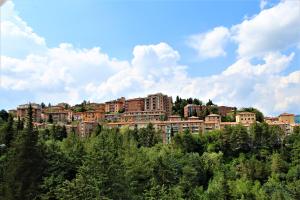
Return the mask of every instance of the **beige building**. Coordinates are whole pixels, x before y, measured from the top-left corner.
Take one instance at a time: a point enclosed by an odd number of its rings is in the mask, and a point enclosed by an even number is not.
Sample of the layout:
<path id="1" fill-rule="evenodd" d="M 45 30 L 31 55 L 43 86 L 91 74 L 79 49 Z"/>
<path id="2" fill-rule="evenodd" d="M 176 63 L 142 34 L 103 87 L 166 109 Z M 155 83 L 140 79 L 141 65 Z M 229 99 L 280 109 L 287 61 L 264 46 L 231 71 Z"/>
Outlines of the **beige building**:
<path id="1" fill-rule="evenodd" d="M 211 115 L 207 115 L 205 118 L 205 122 L 209 122 L 220 123 L 221 121 L 221 116 L 217 114 L 209 114 Z"/>
<path id="2" fill-rule="evenodd" d="M 33 121 L 35 122 L 39 122 L 41 119 L 41 107 L 40 105 L 35 103 L 33 103 L 29 104 L 19 105 L 17 108 L 17 118 L 18 116 L 21 120 L 26 118 L 27 116 L 29 105 L 31 105 L 32 109 Z"/>
<path id="3" fill-rule="evenodd" d="M 167 113 L 164 111 L 138 111 L 140 112 L 134 111 L 136 112 L 127 112 L 123 113 L 120 119 L 120 121 L 125 122 L 150 122 L 159 121 L 163 121 L 166 119 Z"/>
<path id="4" fill-rule="evenodd" d="M 249 112 L 238 112 L 236 115 L 236 122 L 238 123 L 247 124 L 251 124 L 256 122 L 256 117 L 255 113 Z"/>
<path id="5" fill-rule="evenodd" d="M 278 121 L 280 122 L 290 124 L 295 124 L 295 118 L 294 114 L 284 113 L 280 115 L 279 114 Z"/>
<path id="6" fill-rule="evenodd" d="M 173 105 L 172 101 L 172 97 L 170 97 L 161 93 L 156 93 L 158 94 L 154 94 L 148 95 L 145 99 L 145 111 L 165 111 L 167 115 L 171 115 L 172 111 L 172 107 Z"/>

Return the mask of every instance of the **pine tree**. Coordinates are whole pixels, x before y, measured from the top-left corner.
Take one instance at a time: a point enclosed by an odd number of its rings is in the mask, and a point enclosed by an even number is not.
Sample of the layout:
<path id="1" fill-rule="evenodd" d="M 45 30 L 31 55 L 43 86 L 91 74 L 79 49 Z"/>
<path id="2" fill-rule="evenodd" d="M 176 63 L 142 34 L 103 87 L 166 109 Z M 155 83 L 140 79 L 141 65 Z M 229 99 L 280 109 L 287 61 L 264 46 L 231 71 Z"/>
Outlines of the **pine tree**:
<path id="1" fill-rule="evenodd" d="M 31 104 L 28 109 L 28 113 L 26 126 L 25 130 L 20 133 L 8 154 L 8 159 L 4 171 L 4 199 L 8 200 L 13 199 L 33 199 L 37 196 L 39 192 L 38 188 L 42 178 L 42 174 L 44 166 L 44 162 L 38 144 L 37 146 L 38 137 L 37 133 L 34 129 L 32 122 L 32 109 Z"/>

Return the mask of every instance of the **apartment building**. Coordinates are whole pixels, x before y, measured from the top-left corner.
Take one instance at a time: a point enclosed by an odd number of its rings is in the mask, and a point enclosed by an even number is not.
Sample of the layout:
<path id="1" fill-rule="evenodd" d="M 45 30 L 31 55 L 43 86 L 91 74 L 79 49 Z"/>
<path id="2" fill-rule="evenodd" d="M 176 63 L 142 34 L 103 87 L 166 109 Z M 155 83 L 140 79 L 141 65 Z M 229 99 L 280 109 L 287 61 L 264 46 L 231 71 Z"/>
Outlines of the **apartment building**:
<path id="1" fill-rule="evenodd" d="M 120 119 L 120 121 L 125 122 L 143 122 L 141 121 L 149 122 L 160 121 L 164 121 L 166 118 L 167 117 L 167 113 L 164 111 L 135 111 L 133 112 L 127 112 L 123 113 Z"/>
<path id="2" fill-rule="evenodd" d="M 77 128 L 77 132 L 80 137 L 86 137 L 90 136 L 93 130 L 97 127 L 98 123 L 94 121 L 83 121 L 79 123 Z"/>
<path id="3" fill-rule="evenodd" d="M 236 108 L 234 107 L 222 106 L 218 106 L 218 111 L 220 115 L 224 117 L 225 116 L 226 116 L 230 113 L 234 111 Z"/>
<path id="4" fill-rule="evenodd" d="M 300 115 L 295 115 L 295 116 L 294 120 L 295 118 L 295 123 L 298 124 L 300 124 Z"/>
<path id="5" fill-rule="evenodd" d="M 217 114 L 209 114 L 211 115 L 207 115 L 205 118 L 205 122 L 207 122 L 220 123 L 221 121 L 221 116 Z"/>
<path id="6" fill-rule="evenodd" d="M 143 98 L 135 98 L 133 99 L 129 99 L 125 101 L 125 112 L 137 112 L 144 111 L 145 103 L 145 99 Z"/>
<path id="7" fill-rule="evenodd" d="M 168 116 L 168 121 L 181 121 L 181 119 L 182 121 L 181 116 L 177 115 L 170 115 L 172 116 Z"/>
<path id="8" fill-rule="evenodd" d="M 281 113 L 283 114 L 279 115 L 278 120 L 280 122 L 290 124 L 295 124 L 295 115 L 293 114 L 285 113 Z"/>
<path id="9" fill-rule="evenodd" d="M 251 124 L 256 122 L 256 117 L 255 113 L 249 112 L 240 112 L 236 114 L 236 122 L 238 123 L 247 124 Z"/>
<path id="10" fill-rule="evenodd" d="M 98 122 L 104 119 L 105 117 L 105 113 L 101 110 L 97 110 L 93 111 L 87 111 L 82 113 L 82 120 L 84 121 L 91 122 L 96 121 Z"/>
<path id="11" fill-rule="evenodd" d="M 41 110 L 42 110 L 40 105 L 35 103 L 31 103 L 31 104 L 27 104 L 19 105 L 17 108 L 17 117 L 19 117 L 22 121 L 22 119 L 26 119 L 27 115 L 28 115 L 28 111 L 29 105 L 31 105 L 32 109 L 32 114 L 34 123 L 35 122 L 39 122 L 41 119 Z"/>
<path id="12" fill-rule="evenodd" d="M 274 122 L 279 121 L 279 118 L 277 117 L 265 117 L 264 120 L 266 123 L 270 123 Z"/>
<path id="13" fill-rule="evenodd" d="M 116 113 L 122 111 L 124 108 L 125 110 L 125 99 L 126 98 L 122 97 L 116 100 L 105 102 L 105 112 L 108 113 Z"/>
<path id="14" fill-rule="evenodd" d="M 172 101 L 172 97 L 170 97 L 161 93 L 156 93 L 158 94 L 152 94 L 148 95 L 145 99 L 145 105 L 144 110 L 147 111 L 164 111 L 168 114 L 166 115 L 171 115 L 172 111 L 172 105 L 173 105 Z"/>
<path id="15" fill-rule="evenodd" d="M 199 116 L 201 112 L 202 111 L 207 107 L 203 105 L 187 104 L 184 108 L 184 117 L 187 118 L 192 116 L 196 113 L 197 116 Z"/>
<path id="16" fill-rule="evenodd" d="M 52 119 L 54 123 L 62 122 L 65 123 L 69 121 L 69 111 L 65 109 L 66 108 L 62 105 L 60 106 L 56 105 L 58 106 L 51 106 L 44 109 L 42 111 L 41 117 L 43 121 L 49 121 L 49 117 L 52 116 Z"/>

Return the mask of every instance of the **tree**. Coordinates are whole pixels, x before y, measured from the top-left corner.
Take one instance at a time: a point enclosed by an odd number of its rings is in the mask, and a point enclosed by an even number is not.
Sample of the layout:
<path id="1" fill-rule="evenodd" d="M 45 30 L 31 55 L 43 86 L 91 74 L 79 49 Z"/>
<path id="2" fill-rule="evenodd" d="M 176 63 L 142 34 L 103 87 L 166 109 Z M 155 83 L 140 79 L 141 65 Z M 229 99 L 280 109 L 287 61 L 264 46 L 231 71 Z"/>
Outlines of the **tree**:
<path id="1" fill-rule="evenodd" d="M 48 121 L 50 124 L 53 124 L 53 118 L 52 114 L 49 114 Z"/>
<path id="2" fill-rule="evenodd" d="M 41 103 L 41 107 L 43 110 L 46 106 L 44 102 Z"/>
<path id="3" fill-rule="evenodd" d="M 13 117 L 11 116 L 8 117 L 8 122 L 3 126 L 1 132 L 0 131 L 1 135 L 1 142 L 0 142 L 1 144 L 5 144 L 8 147 L 10 147 L 13 139 L 14 137 L 15 129 L 14 131 L 13 124 Z"/>
<path id="4" fill-rule="evenodd" d="M 214 104 L 210 98 L 209 100 L 206 104 L 206 106 L 213 106 Z"/>
<path id="5" fill-rule="evenodd" d="M 9 116 L 9 115 L 7 111 L 2 109 L 0 112 L 0 118 L 5 121 L 7 121 Z"/>
<path id="6" fill-rule="evenodd" d="M 37 143 L 38 137 L 36 130 L 34 130 L 32 123 L 32 109 L 31 105 L 29 105 L 26 125 L 26 129 L 19 134 L 8 155 L 7 161 L 6 165 L 4 169 L 4 192 L 3 198 L 8 200 L 13 199 L 34 199 L 39 193 L 39 185 L 40 185 L 45 164 L 41 152 L 40 148 Z"/>

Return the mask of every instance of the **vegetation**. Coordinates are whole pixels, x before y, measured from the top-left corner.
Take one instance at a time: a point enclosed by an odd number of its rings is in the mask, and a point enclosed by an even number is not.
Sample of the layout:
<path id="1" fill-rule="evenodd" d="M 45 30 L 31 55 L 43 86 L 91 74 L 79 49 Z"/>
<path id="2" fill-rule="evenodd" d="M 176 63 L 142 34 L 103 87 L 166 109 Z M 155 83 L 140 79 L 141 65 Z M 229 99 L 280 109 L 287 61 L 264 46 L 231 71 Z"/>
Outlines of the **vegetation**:
<path id="1" fill-rule="evenodd" d="M 251 126 L 249 130 L 242 126 L 227 127 L 223 130 L 214 131 L 203 134 L 192 134 L 186 131 L 180 134 L 175 134 L 170 144 L 162 144 L 161 133 L 150 124 L 145 128 L 133 130 L 125 127 L 120 129 L 107 129 L 99 125 L 89 138 L 78 138 L 76 134 L 71 132 L 67 135 L 64 127 L 54 127 L 49 130 L 36 130 L 32 125 L 32 115 L 30 111 L 24 127 L 19 120 L 13 121 L 11 116 L 0 120 L 0 199 L 49 199 L 53 200 L 58 199 L 300 199 L 300 128 L 295 128 L 292 134 L 285 136 L 279 127 L 271 127 L 264 123 L 258 123 Z"/>

